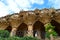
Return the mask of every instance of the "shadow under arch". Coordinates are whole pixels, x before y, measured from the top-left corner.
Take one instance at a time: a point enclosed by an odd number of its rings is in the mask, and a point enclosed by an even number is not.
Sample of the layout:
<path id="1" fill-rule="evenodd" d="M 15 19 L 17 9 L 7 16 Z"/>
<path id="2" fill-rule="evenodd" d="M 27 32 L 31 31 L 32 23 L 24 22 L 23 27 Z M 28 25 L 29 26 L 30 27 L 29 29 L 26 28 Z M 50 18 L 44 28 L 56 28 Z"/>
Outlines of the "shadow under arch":
<path id="1" fill-rule="evenodd" d="M 20 25 L 17 29 L 16 34 L 16 36 L 21 37 L 26 36 L 28 28 L 27 24 L 23 23 L 21 24 Z"/>
<path id="2" fill-rule="evenodd" d="M 36 37 L 37 35 L 37 38 L 45 39 L 45 28 L 43 23 L 39 21 L 36 21 L 33 25 L 33 36 Z"/>
<path id="3" fill-rule="evenodd" d="M 6 31 L 11 32 L 12 28 L 10 25 L 4 30 L 8 30 Z"/>
<path id="4" fill-rule="evenodd" d="M 51 23 L 54 27 L 55 25 L 55 29 L 54 29 L 57 33 L 59 37 L 60 35 L 60 23 L 56 22 L 58 21 L 52 20 Z"/>

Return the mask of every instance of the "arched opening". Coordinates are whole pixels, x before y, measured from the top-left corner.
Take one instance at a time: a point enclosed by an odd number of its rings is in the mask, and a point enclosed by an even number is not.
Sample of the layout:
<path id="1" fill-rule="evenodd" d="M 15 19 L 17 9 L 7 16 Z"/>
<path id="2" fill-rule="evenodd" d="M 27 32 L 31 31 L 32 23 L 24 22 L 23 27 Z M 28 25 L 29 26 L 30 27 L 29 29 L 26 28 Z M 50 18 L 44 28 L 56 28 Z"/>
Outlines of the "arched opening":
<path id="1" fill-rule="evenodd" d="M 6 31 L 11 32 L 12 28 L 13 27 L 9 26 L 4 30 L 8 30 Z"/>
<path id="2" fill-rule="evenodd" d="M 51 24 L 56 27 L 55 28 L 54 30 L 57 32 L 58 36 L 60 36 L 60 23 L 56 22 L 57 21 L 53 20 L 52 19 Z"/>
<path id="3" fill-rule="evenodd" d="M 26 24 L 24 23 L 22 23 L 17 29 L 16 36 L 21 37 L 26 36 L 27 32 L 28 29 Z"/>
<path id="4" fill-rule="evenodd" d="M 45 29 L 44 24 L 39 21 L 36 21 L 33 26 L 33 36 L 39 38 L 44 39 L 45 37 Z"/>

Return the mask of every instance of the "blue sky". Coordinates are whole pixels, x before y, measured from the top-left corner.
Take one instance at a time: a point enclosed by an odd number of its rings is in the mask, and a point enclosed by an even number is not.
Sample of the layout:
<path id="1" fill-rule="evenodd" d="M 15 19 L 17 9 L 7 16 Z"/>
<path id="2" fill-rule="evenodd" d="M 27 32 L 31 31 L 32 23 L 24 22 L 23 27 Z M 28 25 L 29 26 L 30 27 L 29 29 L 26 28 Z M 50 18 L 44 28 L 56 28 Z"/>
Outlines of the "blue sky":
<path id="1" fill-rule="evenodd" d="M 40 9 L 53 7 L 56 9 L 60 9 L 60 0 L 0 0 L 0 17 L 8 15 L 13 13 L 17 13 L 23 9 L 24 10 L 33 10 L 37 8 Z"/>

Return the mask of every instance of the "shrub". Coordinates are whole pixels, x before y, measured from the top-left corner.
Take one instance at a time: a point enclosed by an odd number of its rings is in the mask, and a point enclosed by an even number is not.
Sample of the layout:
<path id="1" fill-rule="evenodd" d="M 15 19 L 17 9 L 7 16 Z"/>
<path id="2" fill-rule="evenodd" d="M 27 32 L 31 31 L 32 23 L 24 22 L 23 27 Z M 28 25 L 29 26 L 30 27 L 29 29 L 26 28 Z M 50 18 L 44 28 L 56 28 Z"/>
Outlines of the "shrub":
<path id="1" fill-rule="evenodd" d="M 0 36 L 1 38 L 5 38 L 9 37 L 9 32 L 6 30 L 0 30 Z"/>
<path id="2" fill-rule="evenodd" d="M 49 23 L 45 25 L 46 37 L 49 38 L 50 38 L 51 33 L 52 35 L 52 36 L 56 37 L 58 35 L 54 29 L 55 27 L 50 24 L 52 23 Z"/>
<path id="3" fill-rule="evenodd" d="M 29 36 L 23 37 L 16 37 L 18 36 L 9 37 L 9 32 L 6 30 L 0 30 L 0 40 L 40 40 L 35 37 L 27 37 Z"/>
<path id="4" fill-rule="evenodd" d="M 0 40 L 5 40 L 5 38 L 1 38 L 0 36 Z"/>
<path id="5" fill-rule="evenodd" d="M 34 37 L 9 37 L 7 38 L 0 38 L 0 40 L 40 40 Z"/>
<path id="6" fill-rule="evenodd" d="M 23 36 L 22 40 L 40 40 L 35 37 L 26 37 L 28 36 L 24 37 Z"/>
<path id="7" fill-rule="evenodd" d="M 16 37 L 11 37 L 7 38 L 7 40 L 22 40 L 22 38 Z"/>

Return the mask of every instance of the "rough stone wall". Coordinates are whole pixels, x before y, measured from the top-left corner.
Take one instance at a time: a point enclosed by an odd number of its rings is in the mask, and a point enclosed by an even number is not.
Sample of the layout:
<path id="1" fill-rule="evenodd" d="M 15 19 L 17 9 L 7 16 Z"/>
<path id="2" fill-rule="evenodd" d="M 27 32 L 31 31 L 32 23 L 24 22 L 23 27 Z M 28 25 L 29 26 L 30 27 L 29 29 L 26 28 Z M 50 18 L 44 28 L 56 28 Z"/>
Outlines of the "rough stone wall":
<path id="1" fill-rule="evenodd" d="M 11 15 L 8 15 L 4 17 L 0 18 L 0 29 L 4 30 L 5 28 L 9 26 L 9 25 L 13 27 L 18 27 L 21 23 L 32 24 L 30 23 L 34 24 L 34 22 L 38 20 L 43 23 L 45 24 L 46 23 L 51 22 L 51 20 L 54 20 L 58 22 L 59 24 L 60 22 L 60 10 L 58 9 L 45 9 L 47 8 L 41 10 L 37 9 L 33 10 L 35 11 L 20 11 L 20 13 L 16 13 Z"/>
<path id="2" fill-rule="evenodd" d="M 19 13 L 11 14 L 13 15 L 8 15 L 4 17 L 1 17 L 0 20 L 0 30 L 4 30 L 9 26 L 13 27 L 11 28 L 18 28 L 21 23 L 24 23 L 28 25 L 32 25 L 37 21 L 39 21 L 43 23 L 44 24 L 51 22 L 53 20 L 54 20 L 59 23 L 60 23 L 60 9 L 45 9 L 47 8 L 43 9 L 39 10 L 40 9 L 36 9 L 33 11 L 20 11 Z M 15 30 L 16 29 L 14 29 L 14 30 Z"/>

